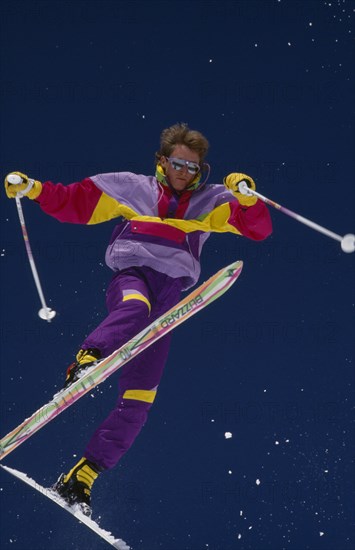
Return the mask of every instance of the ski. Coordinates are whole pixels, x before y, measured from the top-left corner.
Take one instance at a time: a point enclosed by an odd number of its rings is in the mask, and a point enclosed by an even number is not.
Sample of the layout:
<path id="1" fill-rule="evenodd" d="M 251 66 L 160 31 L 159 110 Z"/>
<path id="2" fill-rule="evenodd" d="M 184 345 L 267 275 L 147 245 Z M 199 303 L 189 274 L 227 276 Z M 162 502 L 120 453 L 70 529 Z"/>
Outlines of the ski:
<path id="1" fill-rule="evenodd" d="M 130 550 L 130 547 L 121 539 L 116 539 L 110 532 L 103 529 L 93 520 L 85 515 L 78 509 L 69 505 L 53 490 L 42 486 L 24 473 L 9 467 L 2 465 L 0 465 L 6 471 L 39 492 L 71 514 L 80 522 L 84 524 L 109 544 L 118 550 Z"/>
<path id="2" fill-rule="evenodd" d="M 63 389 L 53 396 L 52 400 L 39 409 L 23 422 L 0 440 L 0 461 L 41 428 L 124 365 L 159 339 L 218 298 L 228 290 L 240 275 L 243 265 L 243 261 L 236 261 L 219 271 L 183 299 L 166 313 L 158 318 L 125 344 L 106 358 L 84 371 L 81 377 L 67 388 Z"/>

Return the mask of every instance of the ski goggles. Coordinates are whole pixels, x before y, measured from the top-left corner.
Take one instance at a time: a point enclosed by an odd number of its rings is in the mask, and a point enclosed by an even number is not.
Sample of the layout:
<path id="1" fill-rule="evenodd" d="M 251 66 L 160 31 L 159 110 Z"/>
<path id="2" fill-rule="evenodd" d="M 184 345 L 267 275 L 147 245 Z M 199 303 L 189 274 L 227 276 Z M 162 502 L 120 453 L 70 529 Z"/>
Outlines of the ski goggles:
<path id="1" fill-rule="evenodd" d="M 185 165 L 187 168 L 188 173 L 192 175 L 197 175 L 200 171 L 200 167 L 197 163 L 173 157 L 166 157 L 169 162 L 173 168 L 174 170 L 179 171 L 183 169 Z"/>

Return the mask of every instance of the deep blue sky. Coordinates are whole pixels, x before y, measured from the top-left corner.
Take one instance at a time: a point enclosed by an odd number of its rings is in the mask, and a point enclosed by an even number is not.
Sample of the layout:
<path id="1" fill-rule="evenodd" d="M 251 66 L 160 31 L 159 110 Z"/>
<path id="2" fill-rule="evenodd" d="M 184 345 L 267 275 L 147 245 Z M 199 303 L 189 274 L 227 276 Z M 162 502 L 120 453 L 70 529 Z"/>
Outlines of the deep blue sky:
<path id="1" fill-rule="evenodd" d="M 342 235 L 354 231 L 354 163 L 353 73 L 354 3 L 336 0 L 322 1 L 296 0 L 176 2 L 46 1 L 3 1 L 2 6 L 2 175 L 18 169 L 37 179 L 68 183 L 102 172 L 130 170 L 151 175 L 161 129 L 181 120 L 205 133 L 210 141 L 211 182 L 218 183 L 231 171 L 244 171 L 256 179 L 258 191 Z M 352 413 L 354 403 L 353 322 L 354 256 L 342 253 L 339 244 L 272 210 L 274 234 L 260 245 L 231 235 L 212 235 L 204 250 L 202 280 L 234 259 L 244 259 L 245 269 L 229 294 L 175 331 L 169 362 L 148 425 L 117 468 L 101 477 L 94 490 L 94 516 L 138 550 L 347 550 L 355 547 Z M 23 200 L 30 237 L 46 297 L 58 315 L 50 325 L 36 315 L 40 307 L 24 249 L 15 206 L 1 194 L 1 436 L 45 402 L 62 383 L 65 370 L 84 337 L 104 316 L 104 290 L 111 276 L 102 259 L 114 222 L 92 227 L 65 226 L 44 215 L 36 205 Z M 65 513 L 1 471 L 1 550 L 104 549 L 104 544 Z M 48 486 L 80 456 L 89 436 L 117 399 L 117 375 L 69 410 L 4 460 Z"/>

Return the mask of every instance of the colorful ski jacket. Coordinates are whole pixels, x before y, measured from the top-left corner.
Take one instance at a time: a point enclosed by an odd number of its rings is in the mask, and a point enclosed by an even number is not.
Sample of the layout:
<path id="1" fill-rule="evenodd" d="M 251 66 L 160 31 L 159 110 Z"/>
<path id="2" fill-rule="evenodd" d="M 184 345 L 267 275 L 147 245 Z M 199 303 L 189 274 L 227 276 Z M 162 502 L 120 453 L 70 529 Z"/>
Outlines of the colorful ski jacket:
<path id="1" fill-rule="evenodd" d="M 100 174 L 66 186 L 49 182 L 43 183 L 42 192 L 36 200 L 44 212 L 63 222 L 83 224 L 95 224 L 116 218 L 121 218 L 113 233 L 106 252 L 106 264 L 115 271 L 134 266 L 146 266 L 175 278 L 182 278 L 185 290 L 195 284 L 200 274 L 200 254 L 204 244 L 212 232 L 229 232 L 247 237 L 256 241 L 264 239 L 272 233 L 271 219 L 267 207 L 260 200 L 254 205 L 248 208 L 242 207 L 232 193 L 220 184 L 209 184 L 177 195 L 164 179 L 153 176 L 140 175 L 129 172 Z"/>

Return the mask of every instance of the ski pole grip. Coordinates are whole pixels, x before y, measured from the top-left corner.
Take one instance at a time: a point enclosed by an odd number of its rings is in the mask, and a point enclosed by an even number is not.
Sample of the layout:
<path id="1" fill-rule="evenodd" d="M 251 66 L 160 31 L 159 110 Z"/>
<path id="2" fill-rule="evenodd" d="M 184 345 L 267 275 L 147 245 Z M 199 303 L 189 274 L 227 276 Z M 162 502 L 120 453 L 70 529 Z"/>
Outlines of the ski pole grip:
<path id="1" fill-rule="evenodd" d="M 254 195 L 253 194 L 253 193 L 250 189 L 247 184 L 243 179 L 238 185 L 239 192 L 243 195 L 250 196 Z"/>
<path id="2" fill-rule="evenodd" d="M 7 181 L 12 185 L 18 185 L 22 183 L 23 182 L 21 177 L 19 175 L 13 174 L 11 174 L 7 176 Z"/>

